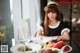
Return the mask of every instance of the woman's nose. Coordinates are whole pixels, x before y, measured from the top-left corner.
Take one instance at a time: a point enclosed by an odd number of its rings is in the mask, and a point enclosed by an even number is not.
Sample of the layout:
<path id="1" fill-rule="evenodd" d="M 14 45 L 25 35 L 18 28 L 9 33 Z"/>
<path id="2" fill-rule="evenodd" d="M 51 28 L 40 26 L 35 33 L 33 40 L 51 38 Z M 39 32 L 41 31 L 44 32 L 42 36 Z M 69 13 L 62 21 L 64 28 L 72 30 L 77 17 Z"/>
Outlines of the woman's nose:
<path id="1" fill-rule="evenodd" d="M 54 14 L 51 12 L 48 14 L 51 16 Z"/>

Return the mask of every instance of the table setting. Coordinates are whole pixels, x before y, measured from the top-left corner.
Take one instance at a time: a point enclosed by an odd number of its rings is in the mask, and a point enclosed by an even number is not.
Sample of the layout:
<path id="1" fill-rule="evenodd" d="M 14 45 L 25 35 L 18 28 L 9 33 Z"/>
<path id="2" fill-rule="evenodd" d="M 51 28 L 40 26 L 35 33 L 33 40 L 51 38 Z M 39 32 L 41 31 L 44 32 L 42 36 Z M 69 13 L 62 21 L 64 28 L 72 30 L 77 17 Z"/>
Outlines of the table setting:
<path id="1" fill-rule="evenodd" d="M 65 44 L 65 42 L 63 41 L 59 41 L 55 40 L 58 38 L 56 37 L 52 38 L 54 37 L 42 37 L 44 38 L 40 37 L 32 37 L 27 35 L 29 35 L 28 31 L 27 33 L 25 29 L 24 31 L 24 27 L 23 29 L 20 25 L 19 29 L 19 33 L 20 33 L 18 37 L 19 43 L 14 46 L 13 45 L 10 49 L 12 53 L 67 53 L 71 51 L 72 49 L 73 48 L 69 45 Z M 20 37 L 20 35 L 21 35 L 21 36 Z"/>
<path id="2" fill-rule="evenodd" d="M 68 53 L 72 51 L 72 47 L 69 45 L 64 43 L 66 42 L 62 41 L 53 40 L 50 38 L 40 38 L 36 37 L 32 37 L 26 41 L 24 42 L 26 43 L 20 43 L 10 48 L 11 52 L 14 53 L 52 53 L 50 52 L 55 53 Z"/>

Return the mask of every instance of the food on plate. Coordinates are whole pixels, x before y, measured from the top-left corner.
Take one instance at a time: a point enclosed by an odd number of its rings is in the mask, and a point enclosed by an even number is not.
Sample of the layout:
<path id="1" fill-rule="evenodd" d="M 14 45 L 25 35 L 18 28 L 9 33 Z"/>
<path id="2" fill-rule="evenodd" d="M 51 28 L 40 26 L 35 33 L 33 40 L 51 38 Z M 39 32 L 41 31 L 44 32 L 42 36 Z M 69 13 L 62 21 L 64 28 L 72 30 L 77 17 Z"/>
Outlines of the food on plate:
<path id="1" fill-rule="evenodd" d="M 70 49 L 67 45 L 64 49 L 64 51 L 69 51 Z"/>
<path id="2" fill-rule="evenodd" d="M 54 52 L 52 49 L 48 49 L 46 50 L 42 50 L 41 53 L 58 53 L 59 51 L 58 50 L 54 50 Z"/>
<path id="3" fill-rule="evenodd" d="M 26 46 L 22 46 L 18 48 L 18 51 L 23 51 L 21 52 L 26 51 L 32 51 L 32 49 Z"/>
<path id="4" fill-rule="evenodd" d="M 51 44 L 51 42 L 46 42 L 43 47 L 44 48 L 48 48 Z"/>
<path id="5" fill-rule="evenodd" d="M 54 43 L 50 42 L 46 42 L 43 47 L 44 48 L 52 48 L 54 45 Z"/>
<path id="6" fill-rule="evenodd" d="M 69 45 L 65 45 L 60 49 L 63 50 L 64 52 L 68 52 L 72 51 L 72 47 Z"/>
<path id="7" fill-rule="evenodd" d="M 56 43 L 48 42 L 44 44 L 43 48 L 56 48 L 60 49 L 64 46 L 64 42 L 62 41 L 60 41 Z"/>
<path id="8" fill-rule="evenodd" d="M 73 48 L 69 45 L 64 45 L 66 44 L 62 41 L 60 41 L 56 43 L 50 42 L 48 42 L 43 45 L 43 48 L 55 48 L 63 50 L 65 52 L 70 52 L 72 49 Z"/>
<path id="9" fill-rule="evenodd" d="M 53 47 L 51 48 L 56 48 L 60 49 L 64 46 L 64 42 L 62 41 L 58 41 L 60 42 L 55 43 Z"/>

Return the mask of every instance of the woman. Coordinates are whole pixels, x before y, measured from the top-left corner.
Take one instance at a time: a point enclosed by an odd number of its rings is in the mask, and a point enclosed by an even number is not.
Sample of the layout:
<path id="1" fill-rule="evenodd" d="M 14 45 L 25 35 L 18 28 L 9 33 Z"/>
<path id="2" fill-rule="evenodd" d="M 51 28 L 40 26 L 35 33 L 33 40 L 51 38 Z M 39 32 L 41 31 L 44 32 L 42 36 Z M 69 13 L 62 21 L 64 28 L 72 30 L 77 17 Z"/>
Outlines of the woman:
<path id="1" fill-rule="evenodd" d="M 63 20 L 60 18 L 60 12 L 59 5 L 57 3 L 53 2 L 49 2 L 45 8 L 44 7 L 45 15 L 45 19 L 43 23 L 41 23 L 41 25 L 38 30 L 37 35 L 37 37 L 50 37 L 59 41 L 60 40 L 70 40 L 69 33 L 70 30 L 69 29 L 67 24 L 61 21 Z"/>

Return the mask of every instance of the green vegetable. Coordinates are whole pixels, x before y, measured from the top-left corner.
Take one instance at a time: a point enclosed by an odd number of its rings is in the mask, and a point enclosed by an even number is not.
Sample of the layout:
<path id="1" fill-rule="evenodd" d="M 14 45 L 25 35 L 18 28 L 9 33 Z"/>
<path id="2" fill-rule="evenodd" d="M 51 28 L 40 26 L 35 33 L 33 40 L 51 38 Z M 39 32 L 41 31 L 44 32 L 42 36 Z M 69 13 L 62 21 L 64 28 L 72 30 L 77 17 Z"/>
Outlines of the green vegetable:
<path id="1" fill-rule="evenodd" d="M 59 51 L 58 50 L 54 50 L 55 53 L 59 53 Z"/>
<path id="2" fill-rule="evenodd" d="M 20 48 L 19 46 L 18 51 L 23 51 L 21 52 L 28 51 L 32 51 L 32 49 L 26 46 L 25 47 L 23 46 L 21 47 Z"/>

